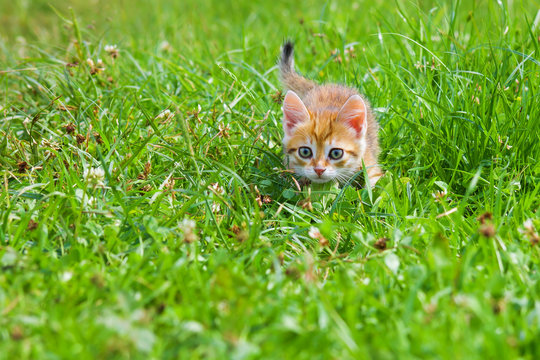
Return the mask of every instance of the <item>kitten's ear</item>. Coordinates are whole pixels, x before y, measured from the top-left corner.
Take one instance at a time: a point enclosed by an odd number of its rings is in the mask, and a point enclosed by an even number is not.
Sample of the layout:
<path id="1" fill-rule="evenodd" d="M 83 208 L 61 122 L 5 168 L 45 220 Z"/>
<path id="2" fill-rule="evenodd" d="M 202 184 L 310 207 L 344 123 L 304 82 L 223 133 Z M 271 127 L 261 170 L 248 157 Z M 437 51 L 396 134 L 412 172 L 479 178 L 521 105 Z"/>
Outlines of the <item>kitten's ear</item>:
<path id="1" fill-rule="evenodd" d="M 291 135 L 295 127 L 299 124 L 305 121 L 309 120 L 309 114 L 307 109 L 302 101 L 294 91 L 288 91 L 284 99 L 282 110 L 283 108 L 283 115 L 284 113 L 283 126 L 284 130 L 287 135 Z"/>
<path id="2" fill-rule="evenodd" d="M 342 107 L 339 112 L 337 116 L 337 120 L 345 123 L 349 126 L 355 131 L 358 138 L 360 138 L 364 136 L 367 130 L 367 107 L 365 103 L 362 98 L 358 95 L 352 95 L 346 102 Z"/>

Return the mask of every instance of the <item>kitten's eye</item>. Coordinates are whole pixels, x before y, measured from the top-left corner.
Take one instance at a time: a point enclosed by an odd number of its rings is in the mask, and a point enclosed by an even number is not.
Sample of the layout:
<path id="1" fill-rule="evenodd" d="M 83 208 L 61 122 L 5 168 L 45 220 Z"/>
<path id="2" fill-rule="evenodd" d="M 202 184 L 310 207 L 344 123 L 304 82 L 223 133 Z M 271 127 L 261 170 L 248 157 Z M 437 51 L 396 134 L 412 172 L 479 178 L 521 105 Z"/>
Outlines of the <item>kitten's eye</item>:
<path id="1" fill-rule="evenodd" d="M 338 160 L 343 157 L 343 150 L 338 148 L 333 148 L 335 149 L 331 149 L 329 153 L 329 157 L 334 160 Z"/>
<path id="2" fill-rule="evenodd" d="M 312 155 L 312 150 L 308 147 L 300 147 L 298 151 L 300 157 L 305 158 L 310 158 Z"/>

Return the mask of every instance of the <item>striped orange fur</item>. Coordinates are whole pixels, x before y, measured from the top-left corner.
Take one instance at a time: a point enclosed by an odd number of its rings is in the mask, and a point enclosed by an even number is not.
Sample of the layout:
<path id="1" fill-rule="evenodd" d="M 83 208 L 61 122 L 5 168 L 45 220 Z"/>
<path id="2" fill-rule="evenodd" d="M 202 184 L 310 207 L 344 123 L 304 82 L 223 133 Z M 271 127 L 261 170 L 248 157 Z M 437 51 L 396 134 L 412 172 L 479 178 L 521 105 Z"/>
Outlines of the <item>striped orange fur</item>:
<path id="1" fill-rule="evenodd" d="M 288 91 L 283 102 L 283 120 L 284 136 L 283 143 L 287 164 L 295 173 L 316 183 L 323 183 L 334 180 L 345 182 L 365 166 L 372 187 L 383 174 L 378 164 L 378 157 L 380 150 L 378 142 L 378 124 L 366 100 L 355 89 L 335 84 L 317 85 L 312 81 L 301 76 L 294 70 L 293 44 L 287 41 L 283 47 L 280 63 L 280 73 L 283 84 Z"/>

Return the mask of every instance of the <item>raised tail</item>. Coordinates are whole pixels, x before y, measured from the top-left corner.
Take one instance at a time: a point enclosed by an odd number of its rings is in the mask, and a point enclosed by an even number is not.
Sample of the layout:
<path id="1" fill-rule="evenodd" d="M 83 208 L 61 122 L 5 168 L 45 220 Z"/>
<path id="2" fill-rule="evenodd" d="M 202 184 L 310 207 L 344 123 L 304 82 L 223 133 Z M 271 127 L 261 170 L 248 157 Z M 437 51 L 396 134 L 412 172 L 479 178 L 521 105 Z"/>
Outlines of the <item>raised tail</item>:
<path id="1" fill-rule="evenodd" d="M 281 80 L 285 88 L 293 91 L 302 97 L 315 86 L 315 83 L 296 73 L 294 66 L 294 44 L 290 41 L 286 41 L 283 46 L 280 61 L 279 63 Z"/>

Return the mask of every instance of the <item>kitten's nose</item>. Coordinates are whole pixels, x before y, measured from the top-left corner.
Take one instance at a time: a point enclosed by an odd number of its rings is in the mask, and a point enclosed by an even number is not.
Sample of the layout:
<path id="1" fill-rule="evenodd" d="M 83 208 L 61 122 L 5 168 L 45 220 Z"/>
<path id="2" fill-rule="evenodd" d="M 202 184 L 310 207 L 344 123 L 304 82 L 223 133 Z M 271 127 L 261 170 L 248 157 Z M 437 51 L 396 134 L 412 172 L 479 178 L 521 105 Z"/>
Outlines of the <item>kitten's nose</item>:
<path id="1" fill-rule="evenodd" d="M 319 177 L 324 173 L 326 169 L 324 168 L 314 168 L 314 170 Z"/>

